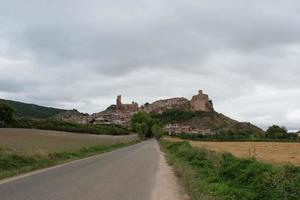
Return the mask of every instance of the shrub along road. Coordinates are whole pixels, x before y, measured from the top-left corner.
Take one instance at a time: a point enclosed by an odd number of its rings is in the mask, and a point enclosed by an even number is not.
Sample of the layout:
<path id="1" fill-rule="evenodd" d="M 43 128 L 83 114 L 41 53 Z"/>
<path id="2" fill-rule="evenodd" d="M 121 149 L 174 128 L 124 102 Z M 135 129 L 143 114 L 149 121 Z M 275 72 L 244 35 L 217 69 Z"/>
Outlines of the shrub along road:
<path id="1" fill-rule="evenodd" d="M 157 186 L 157 178 L 156 174 L 164 174 L 169 176 L 163 176 L 167 183 L 172 174 L 167 171 L 160 172 L 161 168 L 161 163 L 160 154 L 157 142 L 154 140 L 149 140 L 144 142 L 131 146 L 111 152 L 77 161 L 66 164 L 27 176 L 4 181 L 0 182 L 0 199 L 11 200 L 19 200 L 23 199 L 30 200 L 83 200 L 81 199 L 90 200 L 152 200 L 157 199 L 164 200 L 168 199 L 168 194 L 161 195 L 157 194 L 157 187 L 168 187 L 167 185 Z M 177 200 L 181 199 L 179 193 L 179 188 L 174 187 L 173 191 L 169 190 L 172 200 Z M 174 199 L 174 191 L 178 195 Z M 162 192 L 169 191 L 160 188 Z M 164 195 L 164 198 L 157 198 Z"/>

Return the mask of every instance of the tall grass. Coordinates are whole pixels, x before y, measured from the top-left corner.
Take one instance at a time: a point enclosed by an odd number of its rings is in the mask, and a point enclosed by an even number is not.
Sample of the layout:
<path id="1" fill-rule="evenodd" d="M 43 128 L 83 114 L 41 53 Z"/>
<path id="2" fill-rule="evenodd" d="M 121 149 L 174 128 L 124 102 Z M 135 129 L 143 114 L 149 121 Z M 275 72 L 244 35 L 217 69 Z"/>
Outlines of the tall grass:
<path id="1" fill-rule="evenodd" d="M 175 142 L 161 141 L 161 147 L 166 153 L 168 159 L 182 179 L 187 190 L 193 200 L 203 199 L 236 200 L 234 199 L 245 200 L 299 200 L 300 194 L 300 167 L 290 165 L 282 166 L 277 166 L 270 164 L 259 162 L 252 158 L 247 159 L 237 158 L 228 153 L 218 153 L 204 149 L 193 148 L 188 142 Z"/>

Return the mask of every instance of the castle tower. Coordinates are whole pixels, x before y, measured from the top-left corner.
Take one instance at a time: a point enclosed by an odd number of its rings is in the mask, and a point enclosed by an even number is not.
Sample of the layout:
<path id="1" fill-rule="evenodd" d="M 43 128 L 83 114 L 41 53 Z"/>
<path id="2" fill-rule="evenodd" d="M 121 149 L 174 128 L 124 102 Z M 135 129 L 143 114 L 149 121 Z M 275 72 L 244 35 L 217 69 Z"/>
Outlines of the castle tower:
<path id="1" fill-rule="evenodd" d="M 212 102 L 209 98 L 207 94 L 204 94 L 202 90 L 199 90 L 197 95 L 194 95 L 191 100 L 190 103 L 191 107 L 191 111 L 197 111 L 212 112 L 214 110 L 213 107 Z"/>
<path id="2" fill-rule="evenodd" d="M 121 110 L 122 108 L 122 104 L 121 97 L 123 96 L 119 95 L 118 94 L 116 101 L 116 108 L 117 110 Z"/>

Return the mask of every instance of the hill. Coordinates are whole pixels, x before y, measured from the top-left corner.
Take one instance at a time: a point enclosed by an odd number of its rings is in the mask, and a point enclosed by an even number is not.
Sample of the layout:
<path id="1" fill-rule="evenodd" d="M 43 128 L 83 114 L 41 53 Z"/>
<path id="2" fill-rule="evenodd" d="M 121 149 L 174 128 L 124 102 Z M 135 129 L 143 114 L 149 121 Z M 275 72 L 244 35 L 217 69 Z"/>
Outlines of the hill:
<path id="1" fill-rule="evenodd" d="M 207 133 L 213 133 L 228 132 L 248 134 L 261 134 L 265 132 L 263 130 L 247 122 L 239 122 L 228 117 L 220 113 L 215 112 L 194 112 L 184 111 L 173 109 L 164 112 L 160 114 L 158 113 L 152 113 L 152 117 L 157 119 L 165 125 L 168 129 L 168 124 L 170 132 L 179 133 L 202 133 L 200 132 Z"/>
<path id="2" fill-rule="evenodd" d="M 40 106 L 38 105 L 25 103 L 16 101 L 0 99 L 0 102 L 3 102 L 8 104 L 15 108 L 16 112 L 15 113 L 16 117 L 23 118 L 28 118 L 45 119 L 56 115 L 67 111 L 67 110 L 49 107 Z"/>

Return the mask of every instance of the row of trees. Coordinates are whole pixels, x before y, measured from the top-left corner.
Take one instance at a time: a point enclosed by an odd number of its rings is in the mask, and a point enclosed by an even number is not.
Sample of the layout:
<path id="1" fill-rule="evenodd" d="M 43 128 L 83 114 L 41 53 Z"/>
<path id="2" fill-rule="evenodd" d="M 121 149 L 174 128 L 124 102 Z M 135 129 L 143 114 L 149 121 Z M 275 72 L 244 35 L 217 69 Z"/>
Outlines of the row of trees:
<path id="1" fill-rule="evenodd" d="M 288 132 L 286 128 L 285 127 L 281 127 L 277 125 L 274 125 L 269 127 L 265 133 L 252 133 L 247 130 L 240 129 L 233 129 L 235 130 L 227 129 L 221 129 L 217 131 L 213 134 L 191 134 L 187 133 L 183 134 L 175 134 L 176 136 L 182 138 L 182 139 L 203 140 L 222 140 L 220 141 L 235 140 L 241 141 L 250 140 L 284 140 L 282 141 L 290 140 L 292 141 L 299 140 L 298 133 L 294 133 Z"/>
<path id="2" fill-rule="evenodd" d="M 139 113 L 135 113 L 132 118 L 131 123 L 133 131 L 137 132 L 139 136 L 141 139 L 145 139 L 155 137 L 159 139 L 160 138 L 164 135 L 164 130 L 162 124 L 157 120 L 152 118 L 148 113 L 142 112 L 137 112 Z"/>
<path id="3" fill-rule="evenodd" d="M 267 138 L 274 139 L 294 139 L 298 137 L 298 134 L 296 133 L 288 133 L 287 129 L 285 127 L 281 127 L 277 125 L 274 125 L 272 126 L 267 129 L 265 137 Z"/>

